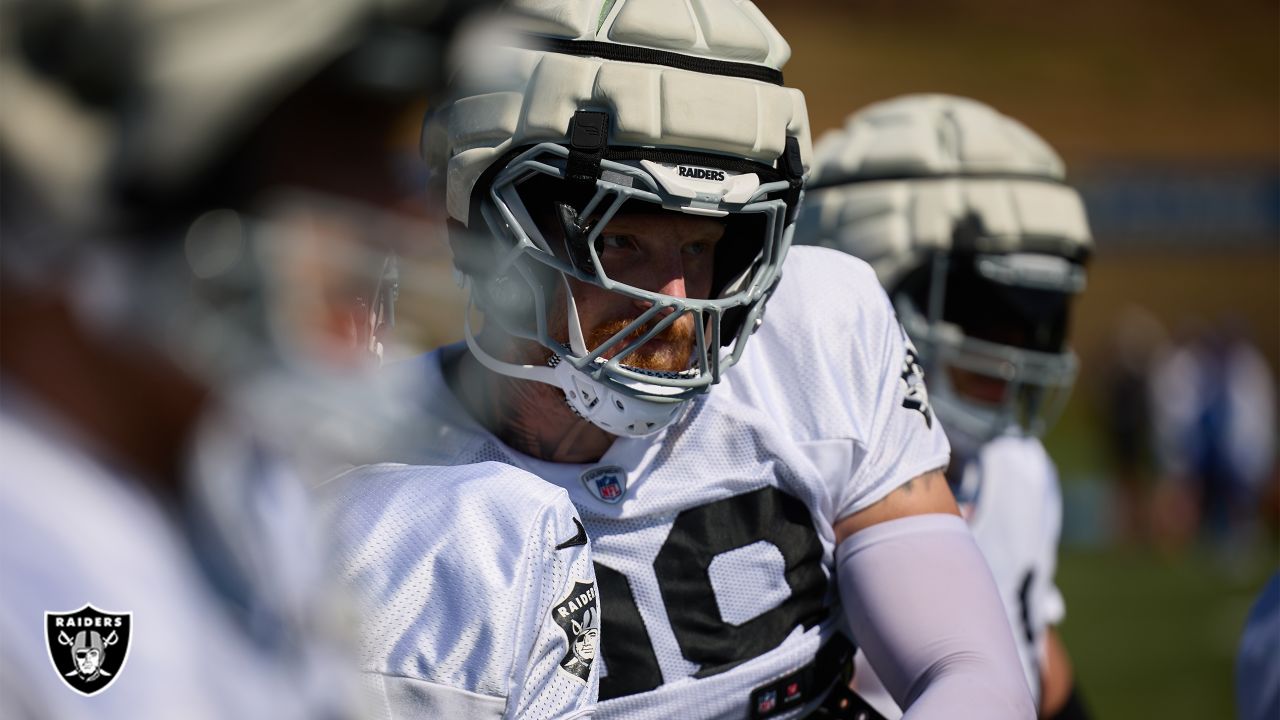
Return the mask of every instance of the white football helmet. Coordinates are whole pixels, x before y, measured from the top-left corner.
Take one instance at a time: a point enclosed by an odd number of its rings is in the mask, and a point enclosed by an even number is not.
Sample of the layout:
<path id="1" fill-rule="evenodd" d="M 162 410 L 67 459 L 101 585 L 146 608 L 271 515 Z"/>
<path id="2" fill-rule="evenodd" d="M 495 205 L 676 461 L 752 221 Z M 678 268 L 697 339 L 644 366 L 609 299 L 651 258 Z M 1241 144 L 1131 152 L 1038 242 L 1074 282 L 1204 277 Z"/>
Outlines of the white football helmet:
<path id="1" fill-rule="evenodd" d="M 931 401 L 957 450 L 970 451 L 1003 432 L 1043 433 L 1060 411 L 1075 379 L 1077 361 L 1066 345 L 1070 299 L 1085 286 L 1084 263 L 1094 246 L 1079 193 L 1065 184 L 1063 162 L 1044 141 L 1020 123 L 977 101 L 944 95 L 912 95 L 877 103 L 851 116 L 843 129 L 826 134 L 818 143 L 809 199 L 798 225 L 796 243 L 827 245 L 867 260 L 893 299 L 901 321 L 920 350 L 929 379 Z"/>
<path id="2" fill-rule="evenodd" d="M 509 4 L 500 27 L 462 57 L 446 127 L 423 133 L 428 156 L 447 168 L 447 202 L 455 264 L 469 283 L 471 302 L 507 335 L 537 342 L 549 352 L 547 363 L 518 364 L 498 359 L 483 349 L 468 325 L 466 338 L 475 357 L 495 372 L 558 386 L 577 413 L 614 435 L 647 435 L 670 423 L 687 400 L 707 390 L 740 356 L 776 282 L 790 239 L 810 150 L 803 94 L 782 86 L 781 68 L 791 50 L 752 3 L 699 0 L 675 5 L 634 0 L 518 0 Z M 605 225 L 627 202 L 726 221 L 726 239 L 717 245 L 712 297 L 680 299 L 610 279 L 600 262 L 598 242 Z M 648 310 L 600 345 L 588 347 L 568 277 L 650 304 Z M 648 371 L 621 361 L 685 314 L 693 317 L 697 344 L 689 368 L 680 372 Z M 550 217 L 556 229 L 545 234 L 534 219 Z"/>

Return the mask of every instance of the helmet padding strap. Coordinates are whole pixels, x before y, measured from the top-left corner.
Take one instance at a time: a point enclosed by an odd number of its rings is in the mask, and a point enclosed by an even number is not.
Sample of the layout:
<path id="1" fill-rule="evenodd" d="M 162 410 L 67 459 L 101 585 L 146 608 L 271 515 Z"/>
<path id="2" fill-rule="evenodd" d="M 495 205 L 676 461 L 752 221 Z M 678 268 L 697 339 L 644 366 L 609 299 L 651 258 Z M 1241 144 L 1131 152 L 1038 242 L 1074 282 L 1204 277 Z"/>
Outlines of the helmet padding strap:
<path id="1" fill-rule="evenodd" d="M 566 168 L 566 179 L 571 191 L 580 190 L 589 195 L 595 191 L 596 182 L 600 177 L 600 164 L 608 142 L 609 126 L 609 115 L 601 111 L 577 110 L 571 120 L 569 131 L 569 152 Z"/>

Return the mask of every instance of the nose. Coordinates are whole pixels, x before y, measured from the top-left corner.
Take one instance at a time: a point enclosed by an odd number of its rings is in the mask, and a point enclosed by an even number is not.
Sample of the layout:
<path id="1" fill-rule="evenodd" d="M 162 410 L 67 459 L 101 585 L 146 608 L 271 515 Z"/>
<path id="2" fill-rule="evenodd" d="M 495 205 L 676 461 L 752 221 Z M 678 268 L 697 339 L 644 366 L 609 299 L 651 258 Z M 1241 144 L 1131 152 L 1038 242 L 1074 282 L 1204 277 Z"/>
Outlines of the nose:
<path id="1" fill-rule="evenodd" d="M 644 264 L 641 281 L 637 286 L 650 291 L 678 298 L 688 298 L 683 258 L 679 246 L 675 243 L 670 243 L 659 252 L 651 253 Z M 645 310 L 652 306 L 652 302 L 638 300 L 634 302 L 638 308 Z M 673 311 L 671 308 L 666 308 L 664 315 Z"/>

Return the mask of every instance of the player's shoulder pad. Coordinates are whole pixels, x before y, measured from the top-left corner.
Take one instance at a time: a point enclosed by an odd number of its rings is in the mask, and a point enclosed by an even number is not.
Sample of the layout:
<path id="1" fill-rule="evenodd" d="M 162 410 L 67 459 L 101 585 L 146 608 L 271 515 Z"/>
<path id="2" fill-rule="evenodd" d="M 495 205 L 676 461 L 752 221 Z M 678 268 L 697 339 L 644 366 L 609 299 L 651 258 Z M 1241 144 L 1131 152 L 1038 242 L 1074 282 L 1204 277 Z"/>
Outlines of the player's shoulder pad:
<path id="1" fill-rule="evenodd" d="M 781 282 L 764 309 L 763 324 L 747 346 L 741 362 L 726 375 L 729 386 L 748 403 L 767 410 L 774 419 L 802 440 L 868 438 L 874 431 L 874 405 L 888 376 L 895 383 L 902 368 L 903 351 L 893 345 L 902 343 L 904 338 L 890 303 L 870 266 L 860 259 L 824 247 L 804 246 L 791 248 L 785 262 Z"/>
<path id="2" fill-rule="evenodd" d="M 884 352 L 883 344 L 886 339 L 899 340 L 903 337 L 891 304 L 870 266 L 860 259 L 825 247 L 802 246 L 791 249 L 785 262 L 781 282 L 766 306 L 757 349 L 750 344 L 746 352 L 773 356 L 775 362 L 811 365 L 837 353 L 855 365 L 875 359 Z"/>
<path id="3" fill-rule="evenodd" d="M 362 536 L 372 533 L 376 524 L 378 534 L 408 535 L 424 525 L 437 527 L 454 525 L 469 516 L 484 517 L 487 524 L 512 529 L 529 528 L 545 514 L 561 515 L 572 512 L 572 505 L 565 491 L 528 472 L 507 464 L 493 461 L 452 466 L 429 466 L 386 463 L 357 467 L 320 486 L 321 504 L 327 517 L 336 530 Z"/>
<path id="4" fill-rule="evenodd" d="M 890 305 L 872 267 L 861 259 L 830 248 L 815 246 L 795 246 L 790 249 L 783 266 L 782 278 L 766 309 L 766 323 L 772 322 L 774 314 L 787 315 L 789 321 L 812 322 L 816 319 L 826 326 L 836 317 L 856 317 L 865 312 L 881 317 Z"/>

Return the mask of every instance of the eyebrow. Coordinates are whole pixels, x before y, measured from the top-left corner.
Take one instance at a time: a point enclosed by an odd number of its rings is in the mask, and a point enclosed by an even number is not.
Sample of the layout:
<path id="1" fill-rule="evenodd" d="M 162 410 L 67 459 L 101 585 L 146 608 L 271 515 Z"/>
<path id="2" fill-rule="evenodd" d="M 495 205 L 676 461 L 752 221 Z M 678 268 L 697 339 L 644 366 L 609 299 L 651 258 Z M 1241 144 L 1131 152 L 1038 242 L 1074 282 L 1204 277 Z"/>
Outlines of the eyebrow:
<path id="1" fill-rule="evenodd" d="M 718 240 L 726 236 L 728 229 L 727 224 L 715 221 L 701 222 L 706 218 L 688 218 L 693 221 L 685 227 L 693 228 L 693 232 L 700 236 L 704 235 L 713 239 Z M 638 234 L 635 228 L 630 227 L 630 223 L 634 222 L 636 219 L 646 217 L 646 214 L 631 214 L 627 215 L 615 215 L 601 231 L 613 234 Z M 627 225 L 624 229 L 618 229 L 615 223 Z"/>

